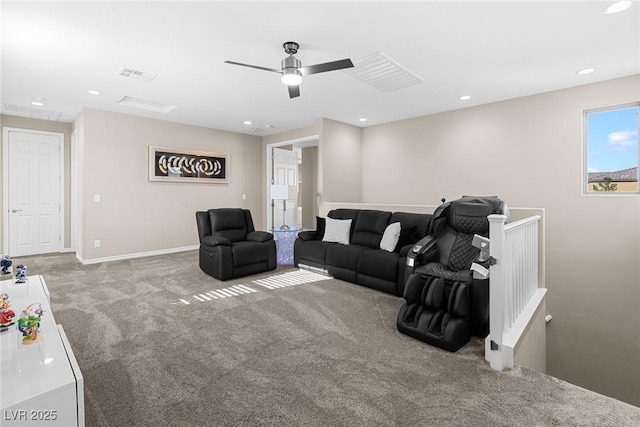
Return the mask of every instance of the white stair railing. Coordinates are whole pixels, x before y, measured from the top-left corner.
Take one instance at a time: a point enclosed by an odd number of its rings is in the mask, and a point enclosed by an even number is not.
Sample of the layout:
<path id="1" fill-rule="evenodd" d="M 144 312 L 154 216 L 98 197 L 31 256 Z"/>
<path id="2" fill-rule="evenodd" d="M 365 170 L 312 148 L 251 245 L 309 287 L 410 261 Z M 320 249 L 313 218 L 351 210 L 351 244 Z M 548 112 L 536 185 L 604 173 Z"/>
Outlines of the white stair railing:
<path id="1" fill-rule="evenodd" d="M 489 232 L 491 261 L 490 272 L 490 332 L 485 341 L 485 357 L 493 369 L 500 370 L 514 366 L 514 350 L 545 295 L 547 289 L 539 288 L 538 263 L 538 226 L 541 216 L 534 216 L 506 224 L 507 217 L 503 215 L 489 215 L 490 228 Z"/>

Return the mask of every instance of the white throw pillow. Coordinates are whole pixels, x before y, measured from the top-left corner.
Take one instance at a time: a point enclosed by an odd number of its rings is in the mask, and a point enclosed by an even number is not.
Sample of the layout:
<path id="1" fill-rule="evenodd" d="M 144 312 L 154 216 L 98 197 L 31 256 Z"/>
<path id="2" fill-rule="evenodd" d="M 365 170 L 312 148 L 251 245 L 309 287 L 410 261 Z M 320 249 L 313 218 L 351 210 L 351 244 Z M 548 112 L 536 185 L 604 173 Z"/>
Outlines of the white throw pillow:
<path id="1" fill-rule="evenodd" d="M 328 242 L 336 242 L 342 244 L 349 245 L 349 239 L 351 224 L 352 220 L 340 220 L 334 219 L 327 217 L 326 220 L 325 231 L 324 236 L 322 240 Z"/>
<path id="2" fill-rule="evenodd" d="M 380 248 L 387 251 L 392 252 L 394 251 L 399 239 L 401 231 L 401 226 L 400 222 L 395 222 L 387 226 L 380 242 Z"/>

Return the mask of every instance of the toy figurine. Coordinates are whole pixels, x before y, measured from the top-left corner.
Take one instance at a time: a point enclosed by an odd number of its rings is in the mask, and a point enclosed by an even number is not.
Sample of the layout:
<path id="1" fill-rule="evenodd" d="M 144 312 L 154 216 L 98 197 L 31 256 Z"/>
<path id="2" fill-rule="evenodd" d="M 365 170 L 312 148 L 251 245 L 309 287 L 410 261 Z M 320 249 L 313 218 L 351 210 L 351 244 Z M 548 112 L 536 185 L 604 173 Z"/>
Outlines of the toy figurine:
<path id="1" fill-rule="evenodd" d="M 18 265 L 16 268 L 16 283 L 25 283 L 27 278 L 27 267 L 23 265 Z"/>
<path id="2" fill-rule="evenodd" d="M 41 316 L 44 314 L 40 303 L 35 303 L 30 305 L 22 311 L 22 313 L 18 321 L 18 329 L 23 335 L 22 343 L 25 345 L 29 345 L 37 342 L 41 340 L 40 334 L 39 336 Z"/>
<path id="3" fill-rule="evenodd" d="M 0 262 L 1 274 L 5 275 L 10 273 L 8 270 L 12 263 L 9 256 L 7 255 L 2 255 L 0 259 Z"/>
<path id="4" fill-rule="evenodd" d="M 0 327 L 4 327 L 12 325 L 14 322 L 13 318 L 15 317 L 15 313 L 10 307 L 9 297 L 6 293 L 0 295 Z"/>

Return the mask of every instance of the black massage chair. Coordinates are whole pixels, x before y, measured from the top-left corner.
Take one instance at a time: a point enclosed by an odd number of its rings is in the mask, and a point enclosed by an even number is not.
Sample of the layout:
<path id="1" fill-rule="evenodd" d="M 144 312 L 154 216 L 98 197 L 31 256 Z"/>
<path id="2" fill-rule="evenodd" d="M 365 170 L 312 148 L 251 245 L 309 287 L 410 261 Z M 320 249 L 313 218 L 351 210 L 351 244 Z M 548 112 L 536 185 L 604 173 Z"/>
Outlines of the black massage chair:
<path id="1" fill-rule="evenodd" d="M 444 203 L 434 212 L 428 235 L 411 249 L 407 257 L 406 280 L 404 292 L 405 303 L 398 314 L 397 327 L 400 332 L 427 343 L 452 352 L 457 351 L 468 342 L 473 334 L 484 338 L 489 333 L 489 294 L 488 273 L 489 263 L 488 254 L 484 254 L 486 259 L 481 259 L 480 243 L 489 241 L 476 236 L 476 246 L 472 245 L 475 235 L 487 238 L 489 231 L 488 214 L 508 214 L 506 204 L 497 197 L 484 197 L 464 196 L 459 199 Z"/>

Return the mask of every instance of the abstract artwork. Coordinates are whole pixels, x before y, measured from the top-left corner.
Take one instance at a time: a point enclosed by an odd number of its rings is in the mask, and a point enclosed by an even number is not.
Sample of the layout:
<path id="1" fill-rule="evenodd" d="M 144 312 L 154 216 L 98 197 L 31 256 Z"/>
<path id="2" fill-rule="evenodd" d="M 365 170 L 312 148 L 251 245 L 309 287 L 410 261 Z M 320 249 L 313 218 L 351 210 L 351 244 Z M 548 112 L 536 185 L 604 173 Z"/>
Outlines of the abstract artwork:
<path id="1" fill-rule="evenodd" d="M 228 183 L 229 159 L 228 155 L 217 153 L 153 146 L 149 146 L 149 181 L 156 181 L 192 182 L 203 183 Z"/>

